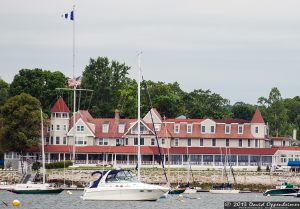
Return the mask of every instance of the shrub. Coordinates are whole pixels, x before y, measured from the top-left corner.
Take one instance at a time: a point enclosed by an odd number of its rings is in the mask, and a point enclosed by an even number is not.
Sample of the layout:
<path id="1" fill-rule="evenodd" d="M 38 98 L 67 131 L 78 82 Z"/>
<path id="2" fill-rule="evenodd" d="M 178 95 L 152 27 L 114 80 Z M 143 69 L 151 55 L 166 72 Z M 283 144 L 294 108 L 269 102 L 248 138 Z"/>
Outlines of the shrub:
<path id="1" fill-rule="evenodd" d="M 257 172 L 260 172 L 261 171 L 261 167 L 262 166 L 258 165 L 257 170 Z"/>
<path id="2" fill-rule="evenodd" d="M 41 166 L 42 166 L 40 162 L 34 162 L 32 166 L 32 170 L 37 171 L 39 170 Z"/>
<path id="3" fill-rule="evenodd" d="M 270 168 L 268 164 L 266 167 L 266 171 L 269 172 L 270 172 Z"/>
<path id="4" fill-rule="evenodd" d="M 73 164 L 72 161 L 61 161 L 57 162 L 49 163 L 45 165 L 46 169 L 53 169 L 62 168 L 66 167 L 65 168 L 72 165 Z"/>

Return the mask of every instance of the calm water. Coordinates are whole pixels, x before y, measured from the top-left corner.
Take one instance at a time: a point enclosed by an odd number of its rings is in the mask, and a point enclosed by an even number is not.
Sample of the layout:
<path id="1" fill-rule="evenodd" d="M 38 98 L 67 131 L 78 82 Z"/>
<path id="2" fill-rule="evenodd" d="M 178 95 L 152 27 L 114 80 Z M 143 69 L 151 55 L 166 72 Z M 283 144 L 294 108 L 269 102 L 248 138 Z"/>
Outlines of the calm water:
<path id="1" fill-rule="evenodd" d="M 300 198 L 290 197 L 266 197 L 259 193 L 233 194 L 229 194 L 223 195 L 219 194 L 201 193 L 186 195 L 182 198 L 178 196 L 171 196 L 165 199 L 161 199 L 155 202 L 146 202 L 106 201 L 84 201 L 80 199 L 81 191 L 72 191 L 73 195 L 68 195 L 65 191 L 58 195 L 19 195 L 4 191 L 0 191 L 0 208 L 16 208 L 11 205 L 11 203 L 14 199 L 18 199 L 21 203 L 20 209 L 46 209 L 51 208 L 74 209 L 88 209 L 105 208 L 112 209 L 116 208 L 129 209 L 172 209 L 176 208 L 189 209 L 223 209 L 224 201 L 296 201 L 300 202 Z M 1 201 L 9 203 L 9 206 L 5 206 Z"/>

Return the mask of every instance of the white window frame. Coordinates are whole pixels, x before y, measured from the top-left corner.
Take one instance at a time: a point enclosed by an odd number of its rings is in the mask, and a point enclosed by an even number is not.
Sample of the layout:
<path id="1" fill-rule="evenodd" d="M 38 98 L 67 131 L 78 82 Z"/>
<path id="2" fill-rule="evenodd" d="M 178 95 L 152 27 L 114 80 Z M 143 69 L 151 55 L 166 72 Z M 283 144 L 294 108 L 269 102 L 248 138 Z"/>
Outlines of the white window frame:
<path id="1" fill-rule="evenodd" d="M 179 138 L 175 138 L 174 141 L 174 146 L 177 147 L 179 146 Z"/>
<path id="2" fill-rule="evenodd" d="M 61 137 L 57 136 L 55 138 L 55 144 L 61 144 L 60 143 L 60 138 Z M 58 143 L 57 142 L 58 140 Z"/>
<path id="3" fill-rule="evenodd" d="M 230 139 L 228 138 L 226 139 L 225 140 L 225 145 L 226 147 L 230 147 Z M 227 143 L 228 141 L 228 145 Z"/>
<path id="4" fill-rule="evenodd" d="M 187 133 L 192 133 L 193 129 L 193 124 L 187 124 Z"/>
<path id="5" fill-rule="evenodd" d="M 166 142 L 165 138 L 163 138 L 162 137 L 161 142 L 162 145 L 166 144 Z"/>
<path id="6" fill-rule="evenodd" d="M 215 133 L 215 126 L 210 125 L 212 126 L 210 126 L 210 131 L 211 133 Z M 213 132 L 212 130 L 213 127 Z"/>
<path id="7" fill-rule="evenodd" d="M 205 139 L 201 138 L 199 140 L 199 146 L 202 147 L 204 146 L 204 140 Z"/>
<path id="8" fill-rule="evenodd" d="M 238 134 L 243 134 L 244 130 L 244 125 L 238 125 Z M 240 129 L 241 127 L 242 131 L 240 133 Z"/>
<path id="9" fill-rule="evenodd" d="M 161 124 L 154 124 L 155 131 L 160 131 L 161 127 Z"/>
<path id="10" fill-rule="evenodd" d="M 151 146 L 155 146 L 155 140 L 156 142 L 155 138 L 151 138 Z"/>
<path id="11" fill-rule="evenodd" d="M 56 126 L 56 131 L 60 131 L 60 125 L 58 123 Z"/>
<path id="12" fill-rule="evenodd" d="M 202 125 L 201 126 L 201 133 L 206 133 L 206 126 Z M 204 127 L 204 132 L 203 130 Z"/>
<path id="13" fill-rule="evenodd" d="M 82 146 L 87 145 L 87 139 L 86 141 L 85 137 L 76 137 L 75 145 L 76 144 L 78 146 Z M 81 142 L 83 143 L 78 143 Z"/>
<path id="14" fill-rule="evenodd" d="M 99 138 L 99 140 L 98 144 L 101 146 L 108 146 L 109 144 L 109 139 L 107 138 Z"/>
<path id="15" fill-rule="evenodd" d="M 192 140 L 193 139 L 189 138 L 187 140 L 187 146 L 190 147 L 192 146 Z M 189 143 L 190 141 L 190 145 Z"/>
<path id="16" fill-rule="evenodd" d="M 259 132 L 259 126 L 255 126 L 255 133 L 258 134 Z"/>
<path id="17" fill-rule="evenodd" d="M 180 133 L 180 124 L 175 124 L 174 127 L 174 133 Z"/>
<path id="18" fill-rule="evenodd" d="M 63 130 L 66 131 L 67 129 L 67 125 L 63 125 Z"/>
<path id="19" fill-rule="evenodd" d="M 63 138 L 63 144 L 66 145 L 67 143 L 67 137 L 65 135 Z"/>
<path id="20" fill-rule="evenodd" d="M 82 125 L 77 125 L 76 127 L 76 131 L 79 132 L 84 132 L 84 126 Z"/>
<path id="21" fill-rule="evenodd" d="M 238 145 L 239 147 L 243 147 L 243 139 L 238 139 Z M 241 141 L 241 145 L 240 143 Z"/>
<path id="22" fill-rule="evenodd" d="M 109 129 L 109 123 L 103 123 L 102 126 L 102 132 L 104 133 L 108 133 Z"/>
<path id="23" fill-rule="evenodd" d="M 212 147 L 216 147 L 217 143 L 217 142 L 216 138 L 213 138 L 212 141 Z"/>
<path id="24" fill-rule="evenodd" d="M 118 128 L 118 133 L 124 133 L 125 129 L 125 124 L 123 123 L 119 123 Z"/>
<path id="25" fill-rule="evenodd" d="M 231 125 L 230 124 L 226 124 L 225 127 L 225 134 L 230 134 L 231 132 Z M 228 127 L 228 132 L 227 130 Z"/>

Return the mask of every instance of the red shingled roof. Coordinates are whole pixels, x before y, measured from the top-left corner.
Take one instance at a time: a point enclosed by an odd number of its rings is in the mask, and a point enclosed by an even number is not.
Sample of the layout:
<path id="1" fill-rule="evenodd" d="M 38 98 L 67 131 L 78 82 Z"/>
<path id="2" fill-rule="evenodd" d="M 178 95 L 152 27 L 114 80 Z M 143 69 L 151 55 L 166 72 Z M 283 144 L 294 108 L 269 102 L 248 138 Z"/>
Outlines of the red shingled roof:
<path id="1" fill-rule="evenodd" d="M 68 107 L 62 97 L 60 96 L 59 98 L 51 109 L 51 111 L 52 113 L 57 112 L 70 112 L 69 108 Z"/>
<path id="2" fill-rule="evenodd" d="M 253 116 L 252 121 L 251 119 L 251 123 L 263 123 L 264 124 L 265 123 L 263 118 L 259 109 L 257 108 L 254 115 Z"/>
<path id="3" fill-rule="evenodd" d="M 286 136 L 281 136 L 283 137 L 270 137 L 271 140 L 290 140 L 290 137 Z"/>

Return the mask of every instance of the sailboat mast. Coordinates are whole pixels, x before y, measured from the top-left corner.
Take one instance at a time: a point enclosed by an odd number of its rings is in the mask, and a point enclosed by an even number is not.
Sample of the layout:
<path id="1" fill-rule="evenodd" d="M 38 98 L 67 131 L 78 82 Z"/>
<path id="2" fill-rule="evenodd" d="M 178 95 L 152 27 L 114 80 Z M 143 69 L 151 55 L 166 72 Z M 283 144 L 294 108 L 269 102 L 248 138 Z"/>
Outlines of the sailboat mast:
<path id="1" fill-rule="evenodd" d="M 41 135 L 42 151 L 42 161 L 43 177 L 43 184 L 45 184 L 45 156 L 44 143 L 44 139 L 43 124 L 43 114 L 42 109 L 40 110 L 41 114 Z"/>
<path id="2" fill-rule="evenodd" d="M 140 180 L 140 172 L 141 162 L 141 158 L 140 141 L 140 124 L 141 126 L 140 121 L 140 108 L 141 104 L 140 95 L 141 97 L 140 93 L 140 89 L 141 75 L 141 56 L 142 52 L 139 52 L 138 55 L 138 66 L 139 70 L 138 75 L 138 180 Z"/>
<path id="3" fill-rule="evenodd" d="M 73 94 L 74 99 L 73 102 L 73 136 L 74 140 L 72 153 L 73 165 L 75 164 L 75 160 L 76 138 L 75 134 L 76 132 L 75 127 L 75 123 L 76 117 L 75 119 L 76 111 L 76 86 L 74 83 L 73 90 L 74 91 Z M 73 79 L 75 79 L 75 19 L 77 18 L 74 18 L 73 21 Z M 73 5 L 73 13 L 75 16 L 75 5 Z"/>

